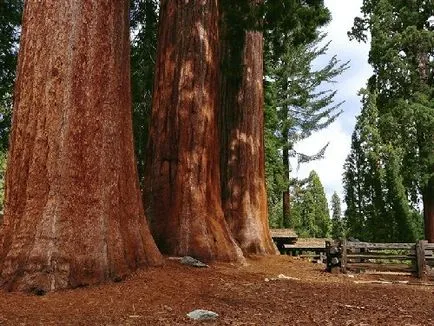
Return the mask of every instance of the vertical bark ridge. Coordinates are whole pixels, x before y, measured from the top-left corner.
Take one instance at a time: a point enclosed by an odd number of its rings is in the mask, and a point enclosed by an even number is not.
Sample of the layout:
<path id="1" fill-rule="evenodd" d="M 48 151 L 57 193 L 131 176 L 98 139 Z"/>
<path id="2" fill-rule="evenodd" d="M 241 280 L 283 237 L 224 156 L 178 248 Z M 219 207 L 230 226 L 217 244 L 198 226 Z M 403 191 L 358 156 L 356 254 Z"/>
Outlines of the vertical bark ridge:
<path id="1" fill-rule="evenodd" d="M 423 190 L 422 196 L 423 202 L 424 219 L 425 231 L 425 238 L 429 243 L 434 243 L 434 195 L 433 197 L 434 189 L 434 178 L 431 177 L 427 185 Z M 430 170 L 434 170 L 434 166 L 432 166 Z"/>
<path id="2" fill-rule="evenodd" d="M 242 253 L 231 236 L 222 211 L 220 195 L 219 164 L 219 145 L 217 131 L 218 97 L 218 4 L 218 0 L 188 1 L 161 1 L 161 14 L 154 91 L 152 119 L 147 167 L 147 207 L 156 241 L 162 251 L 172 255 L 191 255 L 204 260 L 238 261 L 242 260 Z"/>

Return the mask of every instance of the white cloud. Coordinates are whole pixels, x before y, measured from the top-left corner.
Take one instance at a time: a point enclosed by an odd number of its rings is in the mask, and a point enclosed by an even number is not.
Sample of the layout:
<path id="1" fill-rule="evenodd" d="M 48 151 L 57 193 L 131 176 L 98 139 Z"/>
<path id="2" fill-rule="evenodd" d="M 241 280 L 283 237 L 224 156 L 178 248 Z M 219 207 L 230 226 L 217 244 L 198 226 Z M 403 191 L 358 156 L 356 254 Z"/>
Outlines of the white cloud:
<path id="1" fill-rule="evenodd" d="M 331 12 L 332 16 L 332 20 L 326 28 L 326 30 L 329 36 L 333 35 L 334 43 L 338 46 L 347 44 L 348 40 L 347 33 L 351 28 L 355 17 L 360 15 L 360 9 L 362 5 L 363 0 L 352 0 L 348 1 L 336 0 L 325 0 L 325 5 Z"/>
<path id="2" fill-rule="evenodd" d="M 303 178 L 307 177 L 311 170 L 315 170 L 318 174 L 325 189 L 328 198 L 329 200 L 335 190 L 342 199 L 342 182 L 343 164 L 349 152 L 351 143 L 351 138 L 344 129 L 341 122 L 337 121 L 328 128 L 313 135 L 309 138 L 299 143 L 295 147 L 296 151 L 306 154 L 313 154 L 328 142 L 330 142 L 326 152 L 325 158 L 320 160 L 300 165 L 298 171 L 296 159 L 292 160 L 293 171 L 292 175 L 296 177 Z"/>

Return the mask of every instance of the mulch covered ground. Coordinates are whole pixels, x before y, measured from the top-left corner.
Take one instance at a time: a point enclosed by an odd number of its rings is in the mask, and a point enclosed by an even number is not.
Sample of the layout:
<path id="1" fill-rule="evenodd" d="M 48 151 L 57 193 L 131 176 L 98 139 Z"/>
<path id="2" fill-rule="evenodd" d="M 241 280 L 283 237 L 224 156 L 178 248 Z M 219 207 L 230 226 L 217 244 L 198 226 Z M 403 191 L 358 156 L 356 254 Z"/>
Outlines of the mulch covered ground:
<path id="1" fill-rule="evenodd" d="M 199 269 L 182 265 L 178 261 L 167 259 L 165 266 L 140 271 L 123 282 L 48 294 L 44 296 L 0 292 L 0 325 L 277 325 L 434 325 L 434 286 L 398 284 L 355 284 L 355 280 L 365 280 L 373 276 L 357 276 L 353 278 L 342 275 L 333 275 L 323 272 L 324 266 L 285 256 L 249 259 L 247 267 L 227 264 L 214 264 L 209 268 Z M 199 322 L 189 320 L 186 314 L 195 309 L 207 309 L 219 313 L 219 318 L 214 321 Z M 291 279 L 277 279 L 281 273 Z"/>

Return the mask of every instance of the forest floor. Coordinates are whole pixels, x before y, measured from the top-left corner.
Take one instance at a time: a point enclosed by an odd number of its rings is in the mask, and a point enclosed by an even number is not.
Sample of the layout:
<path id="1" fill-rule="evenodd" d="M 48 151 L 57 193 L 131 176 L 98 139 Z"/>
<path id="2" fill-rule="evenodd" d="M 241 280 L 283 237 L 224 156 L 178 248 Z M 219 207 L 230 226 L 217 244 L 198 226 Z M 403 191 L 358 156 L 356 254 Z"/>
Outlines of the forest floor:
<path id="1" fill-rule="evenodd" d="M 401 284 L 376 284 L 356 283 L 355 281 L 386 278 L 385 276 L 359 275 L 352 277 L 345 275 L 334 275 L 324 272 L 324 266 L 288 256 L 274 256 L 249 259 L 247 265 L 215 264 L 202 269 L 181 265 L 179 261 L 167 259 L 163 267 L 141 270 L 123 282 L 57 292 L 41 296 L 0 292 L 0 325 L 207 325 L 348 325 L 434 325 L 434 286 Z M 195 309 L 208 309 L 220 314 L 216 320 L 202 322 L 189 320 L 186 314 Z M 278 279 L 280 273 L 290 278 Z M 410 278 L 411 283 L 418 281 Z"/>

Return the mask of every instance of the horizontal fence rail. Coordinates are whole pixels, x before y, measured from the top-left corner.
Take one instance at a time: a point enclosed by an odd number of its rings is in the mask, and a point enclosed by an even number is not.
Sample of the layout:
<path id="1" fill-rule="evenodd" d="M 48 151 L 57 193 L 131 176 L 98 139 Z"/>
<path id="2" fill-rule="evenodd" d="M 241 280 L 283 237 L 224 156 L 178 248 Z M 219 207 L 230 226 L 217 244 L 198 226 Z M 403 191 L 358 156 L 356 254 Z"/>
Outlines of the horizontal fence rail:
<path id="1" fill-rule="evenodd" d="M 400 272 L 417 274 L 419 278 L 424 279 L 428 276 L 433 276 L 434 256 L 434 243 L 429 243 L 424 240 L 419 241 L 416 243 L 376 243 L 349 241 L 344 240 L 333 244 L 330 242 L 326 242 L 327 270 L 332 271 L 338 270 L 345 273 L 349 270 L 355 271 L 372 270 L 380 272 Z"/>

